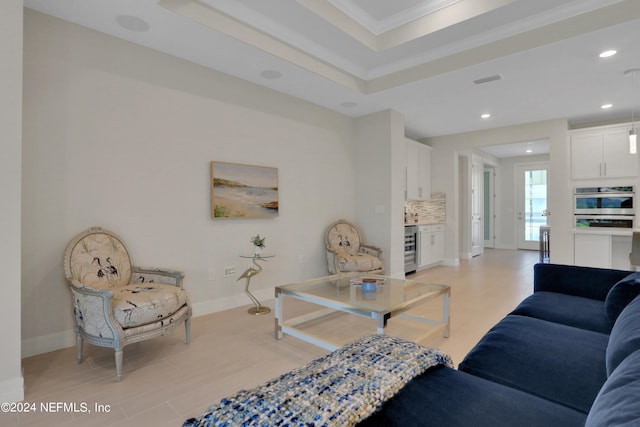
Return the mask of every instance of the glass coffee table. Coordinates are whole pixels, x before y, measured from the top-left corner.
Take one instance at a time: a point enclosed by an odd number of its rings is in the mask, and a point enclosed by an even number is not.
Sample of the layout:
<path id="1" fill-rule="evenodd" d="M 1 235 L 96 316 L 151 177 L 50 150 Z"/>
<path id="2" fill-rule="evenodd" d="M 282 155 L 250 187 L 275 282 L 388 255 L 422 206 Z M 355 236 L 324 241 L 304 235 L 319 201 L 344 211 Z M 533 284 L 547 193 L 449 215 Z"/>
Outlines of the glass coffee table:
<path id="1" fill-rule="evenodd" d="M 275 331 L 276 339 L 282 339 L 284 333 L 329 350 L 333 350 L 341 346 L 298 328 L 308 322 L 316 320 L 336 312 L 343 312 L 374 319 L 376 323 L 376 333 L 384 334 L 388 319 L 396 316 L 431 325 L 442 327 L 444 337 L 448 337 L 450 328 L 449 309 L 450 287 L 446 285 L 424 283 L 416 281 L 379 276 L 350 273 L 330 276 L 275 287 Z M 283 305 L 286 297 L 312 303 L 326 308 L 285 320 L 283 316 Z M 433 319 L 407 312 L 431 299 L 442 297 L 442 319 Z"/>

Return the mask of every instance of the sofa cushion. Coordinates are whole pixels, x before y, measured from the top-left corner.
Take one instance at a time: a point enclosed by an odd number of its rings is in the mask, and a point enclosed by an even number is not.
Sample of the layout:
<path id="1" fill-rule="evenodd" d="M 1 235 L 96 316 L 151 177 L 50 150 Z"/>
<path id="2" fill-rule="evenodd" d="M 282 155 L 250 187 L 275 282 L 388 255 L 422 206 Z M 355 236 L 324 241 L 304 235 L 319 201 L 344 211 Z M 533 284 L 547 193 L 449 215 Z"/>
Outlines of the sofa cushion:
<path id="1" fill-rule="evenodd" d="M 629 275 L 614 285 L 608 293 L 605 302 L 605 308 L 607 315 L 612 322 L 614 322 L 625 307 L 640 294 L 640 271 Z"/>
<path id="2" fill-rule="evenodd" d="M 433 368 L 411 381 L 395 396 L 383 405 L 381 409 L 360 423 L 357 427 L 424 427 L 428 426 L 439 427 L 443 426 L 450 427 L 543 426 L 583 426 L 586 418 L 585 414 L 509 387 L 442 366 Z"/>
<path id="3" fill-rule="evenodd" d="M 619 315 L 612 329 L 606 353 L 606 364 L 607 374 L 610 375 L 623 360 L 632 353 L 640 349 L 640 297 L 636 297 Z"/>
<path id="4" fill-rule="evenodd" d="M 468 354 L 459 366 L 460 370 L 486 379 L 518 389 L 583 412 L 587 413 L 606 378 L 605 359 L 608 335 L 524 316 L 509 315 L 492 328 Z"/>
<path id="5" fill-rule="evenodd" d="M 603 301 L 594 299 L 568 295 L 560 293 L 541 291 L 533 294 L 520 303 L 511 314 L 532 317 L 552 322 L 603 333 L 609 334 L 613 323 L 606 314 Z"/>
<path id="6" fill-rule="evenodd" d="M 588 416 L 585 427 L 607 427 L 636 426 L 640 425 L 640 406 L 637 401 L 640 394 L 640 351 L 636 351 L 625 359 L 613 372 L 600 391 Z"/>
<path id="7" fill-rule="evenodd" d="M 162 320 L 175 312 L 186 303 L 186 296 L 184 292 L 181 288 L 171 285 L 155 283 L 146 283 L 144 284 L 132 284 L 111 289 L 114 293 L 112 304 L 114 315 L 119 324 L 124 328 L 131 328 Z"/>

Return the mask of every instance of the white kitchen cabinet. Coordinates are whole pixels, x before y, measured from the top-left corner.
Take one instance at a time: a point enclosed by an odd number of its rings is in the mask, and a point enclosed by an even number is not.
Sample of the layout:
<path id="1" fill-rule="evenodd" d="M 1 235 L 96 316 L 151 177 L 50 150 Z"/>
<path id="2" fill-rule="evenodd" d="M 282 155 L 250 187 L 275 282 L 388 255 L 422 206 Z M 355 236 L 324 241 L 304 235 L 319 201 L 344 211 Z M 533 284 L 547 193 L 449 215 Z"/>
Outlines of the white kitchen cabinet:
<path id="1" fill-rule="evenodd" d="M 406 153 L 406 200 L 429 200 L 431 195 L 431 147 L 412 140 L 407 139 L 405 143 Z"/>
<path id="2" fill-rule="evenodd" d="M 440 263 L 444 260 L 444 225 L 421 225 L 419 228 L 419 262 L 418 269 L 423 268 Z"/>
<path id="3" fill-rule="evenodd" d="M 418 268 L 421 268 L 430 264 L 431 257 L 431 237 L 430 226 L 419 226 L 419 259 Z"/>
<path id="4" fill-rule="evenodd" d="M 613 178 L 624 177 L 636 177 L 638 173 L 638 154 L 629 154 L 628 131 L 631 125 L 616 125 L 614 126 L 607 126 L 571 132 L 570 138 L 571 154 L 571 173 L 573 179 Z"/>
<path id="5" fill-rule="evenodd" d="M 444 261 L 444 248 L 445 244 L 444 239 L 444 225 L 440 225 L 436 226 L 432 226 L 432 256 L 431 263 L 440 263 Z"/>
<path id="6" fill-rule="evenodd" d="M 622 229 L 593 231 L 589 230 L 574 231 L 574 265 L 624 270 L 630 270 L 631 268 L 629 257 L 631 251 L 632 237 L 632 231 Z"/>
<path id="7" fill-rule="evenodd" d="M 611 235 L 603 234 L 580 234 L 576 233 L 574 236 L 574 264 L 580 266 L 585 266 L 603 268 L 611 268 L 612 258 Z"/>

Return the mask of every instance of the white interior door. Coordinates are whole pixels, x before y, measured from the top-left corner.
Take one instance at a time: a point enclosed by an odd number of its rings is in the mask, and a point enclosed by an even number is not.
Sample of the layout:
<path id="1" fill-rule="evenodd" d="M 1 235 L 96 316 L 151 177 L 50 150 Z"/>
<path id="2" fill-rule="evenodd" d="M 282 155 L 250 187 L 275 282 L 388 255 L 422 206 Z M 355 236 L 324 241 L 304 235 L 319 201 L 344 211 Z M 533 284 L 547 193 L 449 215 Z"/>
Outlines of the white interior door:
<path id="1" fill-rule="evenodd" d="M 483 211 L 483 206 L 484 170 L 482 158 L 472 154 L 471 173 L 471 253 L 471 257 L 479 255 L 483 252 L 484 242 Z"/>
<path id="2" fill-rule="evenodd" d="M 516 179 L 516 203 L 517 249 L 539 250 L 539 230 L 540 226 L 546 224 L 548 187 L 548 163 L 540 163 L 538 164 L 528 164 L 516 165 L 515 169 Z"/>

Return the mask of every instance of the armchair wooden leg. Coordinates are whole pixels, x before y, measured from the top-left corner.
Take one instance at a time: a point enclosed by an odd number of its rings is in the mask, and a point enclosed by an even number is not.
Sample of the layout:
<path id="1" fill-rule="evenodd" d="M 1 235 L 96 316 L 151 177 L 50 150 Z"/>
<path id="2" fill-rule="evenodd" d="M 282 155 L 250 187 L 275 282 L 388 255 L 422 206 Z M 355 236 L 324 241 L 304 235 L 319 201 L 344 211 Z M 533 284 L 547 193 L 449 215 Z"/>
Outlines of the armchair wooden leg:
<path id="1" fill-rule="evenodd" d="M 123 360 L 123 350 L 116 350 L 115 353 L 116 372 L 117 376 L 117 380 L 119 383 L 121 379 L 121 375 Z"/>
<path id="2" fill-rule="evenodd" d="M 79 333 L 76 336 L 77 357 L 77 362 L 81 364 L 83 357 L 83 340 Z"/>
<path id="3" fill-rule="evenodd" d="M 190 343 L 190 319 L 186 319 L 188 320 L 185 320 L 185 332 L 186 342 L 187 344 Z"/>

